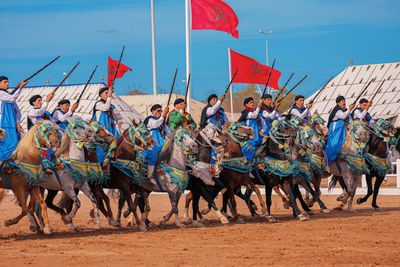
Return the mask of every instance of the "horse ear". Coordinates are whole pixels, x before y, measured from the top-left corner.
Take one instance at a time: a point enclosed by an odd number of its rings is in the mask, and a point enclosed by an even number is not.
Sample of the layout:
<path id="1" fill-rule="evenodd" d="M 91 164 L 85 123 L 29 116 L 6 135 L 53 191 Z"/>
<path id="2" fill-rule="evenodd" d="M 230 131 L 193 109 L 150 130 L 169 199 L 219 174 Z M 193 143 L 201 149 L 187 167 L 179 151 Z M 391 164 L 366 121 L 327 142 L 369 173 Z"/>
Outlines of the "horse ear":
<path id="1" fill-rule="evenodd" d="M 136 127 L 137 127 L 137 125 L 135 119 L 133 119 L 132 122 L 133 126 Z"/>

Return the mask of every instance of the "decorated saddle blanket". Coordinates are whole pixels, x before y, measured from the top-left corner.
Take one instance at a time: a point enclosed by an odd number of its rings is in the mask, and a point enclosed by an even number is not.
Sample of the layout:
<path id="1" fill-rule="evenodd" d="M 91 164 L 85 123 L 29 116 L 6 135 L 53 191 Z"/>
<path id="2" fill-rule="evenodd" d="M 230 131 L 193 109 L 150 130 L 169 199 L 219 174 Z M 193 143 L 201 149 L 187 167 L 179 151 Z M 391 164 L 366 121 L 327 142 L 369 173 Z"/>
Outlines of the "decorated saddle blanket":
<path id="1" fill-rule="evenodd" d="M 369 173 L 364 156 L 355 155 L 347 153 L 341 153 L 337 156 L 344 160 L 349 167 L 352 172 L 357 175 L 361 175 L 365 173 Z"/>
<path id="2" fill-rule="evenodd" d="M 367 165 L 368 170 L 371 171 L 375 171 L 379 176 L 384 177 L 391 169 L 391 164 L 390 157 L 382 158 L 376 156 L 369 153 L 365 153 L 364 156 L 365 156 L 365 160 L 369 163 L 370 166 Z"/>
<path id="3" fill-rule="evenodd" d="M 38 165 L 25 162 L 20 162 L 17 164 L 11 162 L 8 163 L 12 166 L 10 167 L 15 167 L 14 172 L 18 174 L 24 175 L 26 180 L 28 184 L 35 186 L 39 186 L 48 179 L 48 175 L 45 173 L 41 164 L 38 164 Z"/>
<path id="4" fill-rule="evenodd" d="M 156 171 L 158 174 L 161 170 L 165 172 L 171 179 L 171 181 L 177 185 L 183 194 L 187 186 L 189 179 L 188 173 L 187 170 L 184 170 L 177 168 L 165 163 L 161 163 L 163 164 L 158 165 Z"/>
<path id="5" fill-rule="evenodd" d="M 235 171 L 237 171 L 243 173 L 247 173 L 252 171 L 252 166 L 244 156 L 240 157 L 238 157 L 225 159 L 218 165 L 221 167 Z"/>
<path id="6" fill-rule="evenodd" d="M 66 159 L 59 157 L 66 170 L 69 175 L 73 178 L 75 182 L 82 184 L 87 181 L 92 183 L 99 184 L 103 183 L 110 178 L 105 174 L 99 162 L 94 162 L 82 161 L 74 159 Z"/>
<path id="7" fill-rule="evenodd" d="M 268 156 L 263 158 L 260 157 L 256 159 L 257 166 L 260 162 L 261 163 L 263 164 L 263 168 L 261 170 L 270 174 L 274 174 L 278 176 L 283 177 L 289 176 L 295 174 L 296 162 L 294 162 L 287 160 L 279 160 Z"/>

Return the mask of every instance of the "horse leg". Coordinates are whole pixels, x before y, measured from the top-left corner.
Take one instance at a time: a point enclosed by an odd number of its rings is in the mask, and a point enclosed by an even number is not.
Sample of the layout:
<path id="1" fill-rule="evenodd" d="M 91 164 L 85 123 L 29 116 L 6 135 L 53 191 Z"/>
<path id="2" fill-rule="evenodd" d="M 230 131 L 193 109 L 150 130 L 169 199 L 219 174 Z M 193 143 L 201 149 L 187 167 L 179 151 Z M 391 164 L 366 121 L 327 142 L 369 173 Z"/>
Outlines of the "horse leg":
<path id="1" fill-rule="evenodd" d="M 122 195 L 123 194 L 127 202 L 128 206 L 128 210 L 124 213 L 124 217 L 127 218 L 132 211 L 133 214 L 137 224 L 139 227 L 140 231 L 144 232 L 148 231 L 147 230 L 145 223 L 142 221 L 140 219 L 137 213 L 137 206 L 132 199 L 131 195 L 130 186 L 131 181 L 129 179 L 129 184 L 125 185 L 125 187 L 121 187 L 120 190 Z"/>
<path id="2" fill-rule="evenodd" d="M 289 202 L 285 196 L 281 193 L 280 189 L 280 185 L 278 185 L 273 187 L 274 190 L 281 199 L 283 203 L 283 208 L 288 209 L 289 209 Z"/>
<path id="3" fill-rule="evenodd" d="M 0 202 L 1 202 L 5 195 L 6 190 L 1 188 L 0 189 Z"/>
<path id="4" fill-rule="evenodd" d="M 16 217 L 11 219 L 7 219 L 4 223 L 5 226 L 7 227 L 11 225 L 17 224 L 26 214 L 27 216 L 28 209 L 26 201 L 26 196 L 25 198 L 24 190 L 23 186 L 19 186 L 15 185 L 12 189 L 21 209 L 21 214 Z"/>
<path id="5" fill-rule="evenodd" d="M 277 221 L 270 213 L 272 202 L 272 190 L 273 188 L 269 185 L 266 184 L 265 187 L 266 203 L 267 207 L 267 211 L 266 216 L 269 222 L 273 223 Z"/>
<path id="6" fill-rule="evenodd" d="M 314 213 L 308 206 L 305 202 L 299 189 L 299 184 L 295 183 L 297 184 L 294 184 L 294 193 L 295 199 L 298 199 L 304 211 L 307 212 L 308 215 L 314 215 Z"/>
<path id="7" fill-rule="evenodd" d="M 80 190 L 89 198 L 92 203 L 94 212 L 95 219 L 95 223 L 94 223 L 96 228 L 99 229 L 101 228 L 100 215 L 96 199 L 91 191 L 89 186 L 87 182 L 86 182 L 80 186 Z"/>
<path id="8" fill-rule="evenodd" d="M 314 186 L 314 190 L 319 198 L 320 198 L 321 195 L 320 186 L 322 178 L 321 175 L 317 175 L 319 174 L 315 175 L 314 175 L 312 180 L 311 181 L 311 182 Z M 306 198 L 306 202 L 310 208 L 313 206 L 316 201 L 316 198 L 313 196 L 312 198 L 308 200 Z M 306 196 L 309 196 L 309 191 L 306 191 Z"/>
<path id="9" fill-rule="evenodd" d="M 369 174 L 367 175 L 366 176 L 366 180 L 368 189 L 367 190 L 367 194 L 363 197 L 358 198 L 356 202 L 357 204 L 361 204 L 367 201 L 369 197 L 373 194 L 374 191 L 372 187 L 372 180 L 373 176 Z M 377 177 L 376 179 L 378 179 Z"/>
<path id="10" fill-rule="evenodd" d="M 285 182 L 284 182 L 288 189 L 288 191 L 290 203 L 292 207 L 293 212 L 293 216 L 298 218 L 302 221 L 308 220 L 307 219 L 300 211 L 297 205 L 296 200 L 294 196 L 293 189 L 293 185 L 292 178 L 290 178 L 287 180 L 286 178 Z"/>
<path id="11" fill-rule="evenodd" d="M 250 198 L 253 191 L 249 188 L 246 188 L 246 190 L 244 194 L 242 192 L 240 186 L 239 188 L 235 190 L 235 195 L 242 199 L 246 202 L 248 208 L 253 218 L 254 217 L 259 216 L 256 212 L 254 208 L 255 204 L 254 203 Z"/>
<path id="12" fill-rule="evenodd" d="M 53 204 L 54 199 L 58 193 L 58 190 L 48 190 L 48 193 L 45 200 L 47 207 L 55 211 L 61 215 L 61 218 L 64 223 L 64 224 L 68 224 L 72 222 L 71 220 L 69 221 L 66 220 L 66 214 L 64 210 Z"/>
<path id="13" fill-rule="evenodd" d="M 256 194 L 260 202 L 260 204 L 262 208 L 262 212 L 263 216 L 266 216 L 267 212 L 266 204 L 263 198 L 262 197 L 260 190 L 253 184 L 255 183 L 251 183 L 250 186 L 250 187 Z"/>
<path id="14" fill-rule="evenodd" d="M 75 230 L 77 229 L 73 223 L 72 220 L 72 218 L 74 218 L 78 209 L 79 209 L 81 204 L 76 192 L 75 191 L 73 186 L 71 185 L 64 187 L 64 191 L 73 202 L 73 204 L 72 208 L 69 212 L 65 217 L 65 219 L 72 222 L 68 224 L 68 225 L 71 230 Z"/>
<path id="15" fill-rule="evenodd" d="M 144 192 L 140 194 L 142 201 L 138 204 L 139 207 L 142 212 L 142 221 L 144 221 L 147 226 L 147 227 L 154 228 L 157 226 L 147 218 L 151 210 L 149 200 L 149 194 L 146 192 Z"/>
<path id="16" fill-rule="evenodd" d="M 381 211 L 383 210 L 376 204 L 376 202 L 380 187 L 385 177 L 377 176 L 376 179 L 374 187 L 373 198 L 372 203 L 372 207 L 376 209 L 374 210 Z"/>
<path id="17" fill-rule="evenodd" d="M 103 187 L 101 185 L 97 185 L 94 190 L 96 195 L 98 195 L 100 199 L 101 204 L 100 206 L 98 201 L 100 212 L 101 210 L 106 217 L 108 221 L 109 225 L 116 227 L 120 227 L 120 224 L 114 219 L 110 203 L 110 199 L 104 191 Z M 102 200 L 105 202 L 107 209 L 105 209 L 103 204 L 101 200 Z M 98 197 L 95 198 L 98 199 Z"/>
<path id="18" fill-rule="evenodd" d="M 237 211 L 237 204 L 234 195 L 234 190 L 231 188 L 228 189 L 229 199 L 232 207 L 231 209 L 232 215 L 234 220 L 235 220 L 239 223 L 244 223 L 244 220 L 241 218 L 240 217 Z"/>
<path id="19" fill-rule="evenodd" d="M 191 200 L 192 202 L 193 194 L 191 190 L 186 196 L 185 199 L 185 203 L 184 220 L 185 218 L 187 223 L 191 223 L 192 221 L 192 220 L 189 215 L 189 207 Z M 193 210 L 193 220 L 196 220 L 197 218 L 197 211 L 195 215 L 194 207 Z M 195 205 L 193 201 L 193 206 Z M 196 203 L 197 207 L 198 207 L 198 202 L 197 205 Z"/>
<path id="20" fill-rule="evenodd" d="M 36 200 L 39 204 L 42 210 L 43 221 L 45 226 L 43 229 L 43 233 L 47 234 L 51 234 L 52 232 L 52 231 L 49 225 L 49 219 L 47 210 L 47 206 L 41 194 L 39 187 L 33 187 L 30 192 L 31 196 L 34 202 Z"/>
<path id="21" fill-rule="evenodd" d="M 180 222 L 179 218 L 178 209 L 178 205 L 181 194 L 178 190 L 177 192 L 170 194 L 169 194 L 172 207 L 172 210 L 175 215 L 176 222 L 174 223 L 180 228 L 185 228 L 186 226 Z"/>
<path id="22" fill-rule="evenodd" d="M 200 193 L 199 192 L 195 192 L 192 194 L 193 198 L 193 202 L 192 206 L 193 210 L 193 218 L 192 222 L 191 222 L 194 227 L 204 227 L 204 226 L 201 222 L 197 221 L 197 215 L 199 208 L 198 206 L 200 197 Z"/>
<path id="23" fill-rule="evenodd" d="M 311 186 L 309 182 L 305 181 L 302 184 L 302 185 L 306 190 L 308 192 L 313 196 L 313 199 L 317 201 L 320 207 L 322 212 L 324 213 L 328 213 L 331 211 L 328 209 L 327 208 L 318 195 Z"/>

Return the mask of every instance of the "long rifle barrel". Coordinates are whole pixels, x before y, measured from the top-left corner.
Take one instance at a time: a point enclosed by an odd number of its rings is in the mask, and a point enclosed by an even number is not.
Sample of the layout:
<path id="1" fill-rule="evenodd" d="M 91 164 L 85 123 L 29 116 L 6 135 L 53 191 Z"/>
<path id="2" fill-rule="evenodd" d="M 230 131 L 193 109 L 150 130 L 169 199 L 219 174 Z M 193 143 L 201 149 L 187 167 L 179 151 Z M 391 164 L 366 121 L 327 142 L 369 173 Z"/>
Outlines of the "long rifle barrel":
<path id="1" fill-rule="evenodd" d="M 279 100 L 276 102 L 280 102 L 290 94 L 302 81 L 308 77 L 308 75 L 305 75 L 301 80 L 288 91 L 285 95 L 286 96 L 284 96 Z"/>
<path id="2" fill-rule="evenodd" d="M 170 91 L 168 100 L 167 105 L 168 108 L 170 101 L 174 87 L 175 82 L 178 70 L 178 68 L 176 68 L 176 69 L 172 85 Z"/>
<path id="3" fill-rule="evenodd" d="M 52 92 L 55 93 L 58 89 L 70 75 L 80 63 L 79 60 L 77 63 L 64 78 L 57 86 Z"/>
<path id="4" fill-rule="evenodd" d="M 360 97 L 362 96 L 369 86 L 374 80 L 375 79 L 371 79 L 371 80 L 358 96 L 353 103 L 354 104 L 356 104 Z"/>
<path id="5" fill-rule="evenodd" d="M 78 103 L 79 103 L 85 91 L 93 76 L 98 66 L 99 65 L 96 65 L 92 73 L 91 72 L 91 76 L 89 78 L 82 91 L 78 98 L 79 99 L 75 102 Z"/>
<path id="6" fill-rule="evenodd" d="M 309 103 L 313 103 L 325 88 L 328 84 L 333 78 L 333 76 L 331 76 L 331 77 L 319 91 L 315 96 Z"/>
<path id="7" fill-rule="evenodd" d="M 262 98 L 264 98 L 266 90 L 268 86 L 269 81 L 273 71 L 276 59 L 274 59 L 272 66 L 269 73 L 267 81 L 265 85 L 265 87 L 262 94 Z"/>
<path id="8" fill-rule="evenodd" d="M 283 91 L 288 83 L 291 79 L 293 77 L 294 73 L 292 73 L 288 80 L 287 80 L 285 84 L 281 89 L 278 94 L 275 98 L 274 101 L 276 101 Z"/>
<path id="9" fill-rule="evenodd" d="M 186 89 L 185 96 L 185 103 L 187 103 L 188 92 L 191 78 L 191 73 L 189 73 L 188 78 Z"/>
<path id="10" fill-rule="evenodd" d="M 113 86 L 117 77 L 118 72 L 121 62 L 125 47 L 125 45 L 124 45 L 119 59 L 117 67 L 112 83 L 110 87 L 114 87 Z"/>
<path id="11" fill-rule="evenodd" d="M 60 56 L 58 56 L 55 58 L 47 64 L 33 74 L 23 81 L 28 81 L 38 74 L 43 70 L 53 63 L 54 62 L 60 58 Z M 20 85 L 17 85 L 13 90 L 11 93 L 12 94 L 14 94 L 17 89 L 18 89 Z"/>
<path id="12" fill-rule="evenodd" d="M 230 81 L 230 82 L 227 87 L 224 93 L 224 95 L 226 95 L 228 90 L 229 90 L 229 88 L 231 85 L 238 71 L 238 69 L 236 69 L 236 70 Z"/>
<path id="13" fill-rule="evenodd" d="M 379 93 L 381 88 L 383 85 L 385 81 L 384 79 L 381 84 L 378 88 L 376 92 L 374 94 L 371 100 L 369 101 L 372 102 L 374 100 L 375 96 Z"/>

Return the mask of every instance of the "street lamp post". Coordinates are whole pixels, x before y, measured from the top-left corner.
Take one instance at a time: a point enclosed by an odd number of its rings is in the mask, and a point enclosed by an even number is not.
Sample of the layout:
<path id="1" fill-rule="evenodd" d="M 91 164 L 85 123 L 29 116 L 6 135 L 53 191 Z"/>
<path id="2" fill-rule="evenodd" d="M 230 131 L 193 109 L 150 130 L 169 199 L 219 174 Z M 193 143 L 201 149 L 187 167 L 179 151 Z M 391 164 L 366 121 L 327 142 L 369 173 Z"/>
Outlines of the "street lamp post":
<path id="1" fill-rule="evenodd" d="M 266 43 L 266 60 L 267 66 L 269 66 L 268 53 L 268 34 L 272 34 L 272 31 L 266 32 L 264 32 L 264 31 L 260 29 L 259 31 L 260 33 L 265 35 Z M 270 89 L 271 88 L 267 87 L 268 89 L 268 93 L 270 93 Z"/>

